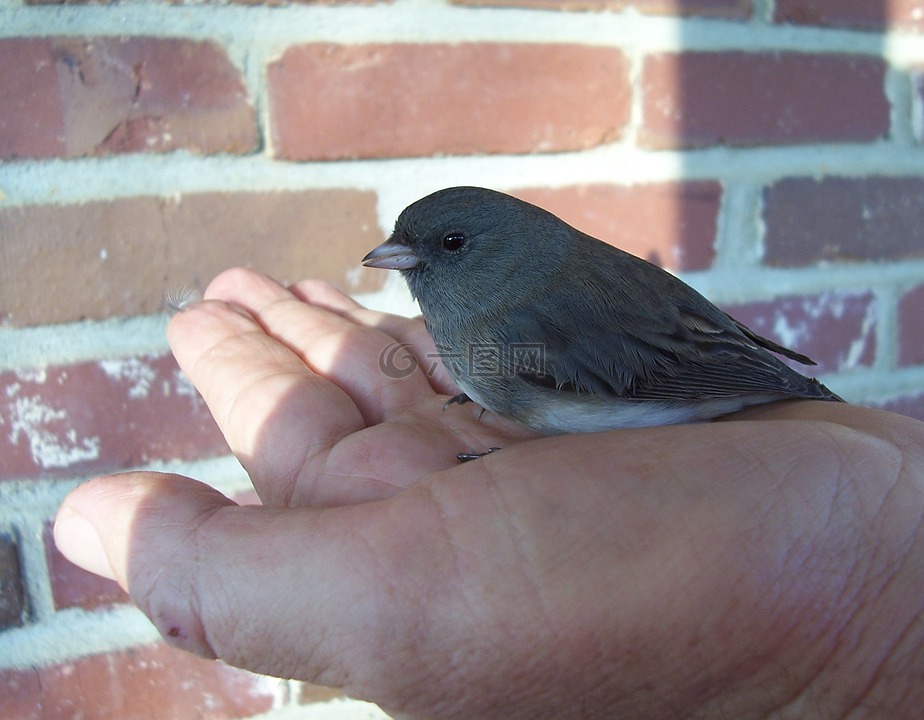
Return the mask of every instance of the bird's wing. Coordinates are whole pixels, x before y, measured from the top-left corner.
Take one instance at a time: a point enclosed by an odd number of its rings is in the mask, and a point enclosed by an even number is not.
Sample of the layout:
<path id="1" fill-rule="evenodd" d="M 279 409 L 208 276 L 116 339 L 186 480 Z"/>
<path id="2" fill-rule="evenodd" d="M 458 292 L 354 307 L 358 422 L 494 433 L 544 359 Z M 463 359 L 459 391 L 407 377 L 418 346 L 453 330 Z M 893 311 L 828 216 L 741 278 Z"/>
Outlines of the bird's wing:
<path id="1" fill-rule="evenodd" d="M 820 384 L 797 373 L 765 350 L 781 348 L 745 329 L 713 306 L 705 314 L 691 308 L 670 307 L 652 322 L 650 315 L 611 305 L 593 313 L 585 305 L 579 309 L 538 305 L 513 311 L 504 324 L 512 347 L 537 343 L 533 356 L 540 355 L 538 364 L 516 366 L 514 355 L 512 371 L 531 383 L 559 389 L 637 399 L 690 400 L 762 393 L 811 397 L 829 397 L 829 391 Z"/>

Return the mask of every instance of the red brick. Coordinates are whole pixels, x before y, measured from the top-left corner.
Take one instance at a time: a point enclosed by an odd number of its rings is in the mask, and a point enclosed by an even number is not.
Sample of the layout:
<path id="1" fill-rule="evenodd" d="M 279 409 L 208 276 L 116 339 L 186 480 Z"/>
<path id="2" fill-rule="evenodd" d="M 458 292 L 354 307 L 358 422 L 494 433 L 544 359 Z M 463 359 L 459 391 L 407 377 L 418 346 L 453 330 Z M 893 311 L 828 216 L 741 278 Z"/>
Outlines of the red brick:
<path id="1" fill-rule="evenodd" d="M 44 720 L 42 715 L 41 690 L 39 671 L 35 669 L 23 670 L 0 669 L 0 717 L 19 720 Z M 56 717 L 50 720 L 58 720 Z"/>
<path id="2" fill-rule="evenodd" d="M 603 184 L 574 186 L 558 188 L 528 188 L 511 191 L 514 195 L 548 210 L 582 231 L 656 264 L 677 271 L 708 269 L 714 258 L 714 242 L 722 191 L 721 184 L 711 181 L 644 184 L 629 187 Z"/>
<path id="3" fill-rule="evenodd" d="M 788 297 L 769 302 L 758 302 L 722 307 L 725 311 L 757 333 L 808 356 L 816 362 L 818 366 L 804 366 L 791 362 L 792 367 L 810 376 L 820 373 L 841 371 L 871 365 L 875 358 L 876 327 L 874 297 L 870 292 L 832 291 L 818 295 Z"/>
<path id="4" fill-rule="evenodd" d="M 227 453 L 226 446 L 203 401 L 183 377 L 171 355 L 137 357 L 23 371 L 0 372 L 0 424 L 5 430 L 0 436 L 0 481 L 26 477 L 56 477 L 114 471 L 161 459 L 194 459 Z"/>
<path id="5" fill-rule="evenodd" d="M 273 709 L 280 681 L 260 677 L 215 661 L 204 660 L 187 653 L 160 645 L 151 645 L 117 652 L 86 657 L 62 664 L 25 670 L 0 670 L 0 717 L 21 720 L 62 720 L 74 718 L 85 720 L 149 720 L 153 718 L 169 718 L 173 720 L 244 718 Z"/>
<path id="6" fill-rule="evenodd" d="M 716 145 L 745 146 L 824 142 L 869 142 L 886 136 L 889 130 L 889 104 L 884 92 L 885 61 L 876 57 L 841 55 L 817 55 L 790 53 L 694 52 L 678 54 L 657 54 L 645 58 L 642 75 L 643 119 L 639 141 L 652 148 L 699 147 Z"/>
<path id="7" fill-rule="evenodd" d="M 899 328 L 899 364 L 904 366 L 924 364 L 924 285 L 920 285 L 901 296 L 899 304 L 898 320 Z"/>
<path id="8" fill-rule="evenodd" d="M 55 609 L 78 607 L 89 610 L 114 604 L 129 602 L 129 597 L 115 582 L 86 571 L 70 562 L 58 550 L 53 539 L 53 523 L 48 521 L 44 530 L 45 551 Z"/>
<path id="9" fill-rule="evenodd" d="M 649 14 L 689 16 L 701 16 L 741 20 L 749 18 L 752 12 L 752 4 L 750 0 L 450 0 L 455 4 L 480 7 L 515 7 L 554 10 L 579 11 L 616 11 L 630 9 Z"/>
<path id="10" fill-rule="evenodd" d="M 5 534 L 0 534 L 0 633 L 4 628 L 22 625 L 25 606 L 25 592 L 17 545 L 13 538 Z"/>
<path id="11" fill-rule="evenodd" d="M 876 403 L 872 406 L 924 421 L 924 392 L 917 392 L 898 396 L 881 403 Z"/>
<path id="12" fill-rule="evenodd" d="M 775 0 L 774 22 L 870 30 L 883 30 L 890 28 L 919 31 L 924 30 L 924 14 L 919 0 Z"/>
<path id="13" fill-rule="evenodd" d="M 257 268 L 285 282 L 312 276 L 330 280 L 352 293 L 380 289 L 384 273 L 359 268 L 362 256 L 384 238 L 378 227 L 375 193 L 349 190 L 309 190 L 294 192 L 192 194 L 170 199 L 145 197 L 63 206 L 30 206 L 0 209 L 0 234 L 4 244 L 0 275 L 0 323 L 19 325 L 67 322 L 85 318 L 102 318 L 160 312 L 165 291 L 176 284 L 200 288 L 215 275 L 230 266 L 241 265 Z"/>
<path id="14" fill-rule="evenodd" d="M 13 38 L 0 41 L 0 108 L 0 159 L 47 158 L 63 155 L 66 149 L 62 102 L 58 91 L 56 70 L 46 40 Z"/>
<path id="15" fill-rule="evenodd" d="M 268 68 L 269 99 L 274 150 L 278 157 L 296 160 L 420 156 L 436 154 L 519 153 L 579 150 L 621 138 L 629 115 L 628 61 L 622 52 L 613 48 L 565 45 L 469 43 L 456 45 L 430 44 L 360 45 L 309 44 L 291 47 Z"/>
<path id="16" fill-rule="evenodd" d="M 861 178 L 787 178 L 767 187 L 763 194 L 763 218 L 766 226 L 764 262 L 769 265 L 788 266 L 803 266 L 823 261 L 897 260 L 924 256 L 924 177 L 872 177 Z"/>
<path id="17" fill-rule="evenodd" d="M 5 99 L 0 114 L 0 155 L 3 159 L 88 156 L 130 152 L 162 152 L 179 149 L 200 153 L 245 153 L 255 151 L 259 144 L 254 109 L 249 103 L 241 74 L 218 46 L 210 42 L 149 38 L 49 38 L 0 41 L 0 91 Z"/>

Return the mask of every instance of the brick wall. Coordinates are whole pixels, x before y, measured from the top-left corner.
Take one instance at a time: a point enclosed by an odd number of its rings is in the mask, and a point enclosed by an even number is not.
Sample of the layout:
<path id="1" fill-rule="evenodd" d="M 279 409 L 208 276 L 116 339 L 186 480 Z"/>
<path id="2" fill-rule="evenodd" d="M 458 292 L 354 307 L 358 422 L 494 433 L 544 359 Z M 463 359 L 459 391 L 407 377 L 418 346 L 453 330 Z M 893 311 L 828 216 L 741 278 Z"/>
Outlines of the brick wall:
<path id="1" fill-rule="evenodd" d="M 252 675 L 168 650 L 118 589 L 73 567 L 54 550 L 48 524 L 66 491 L 91 474 L 143 466 L 175 468 L 246 500 L 247 479 L 231 459 L 203 404 L 177 370 L 164 340 L 163 292 L 174 284 L 201 287 L 223 267 L 252 265 L 285 280 L 319 275 L 385 309 L 409 310 L 397 278 L 359 267 L 359 258 L 382 239 L 400 208 L 427 192 L 452 184 L 479 184 L 514 192 L 559 214 L 576 226 L 674 270 L 754 328 L 818 359 L 826 383 L 850 400 L 924 417 L 924 19 L 917 0 L 551 0 L 361 3 L 239 2 L 92 4 L 0 0 L 0 718 L 273 717 L 332 701 L 327 718 L 361 712 L 331 691 Z"/>

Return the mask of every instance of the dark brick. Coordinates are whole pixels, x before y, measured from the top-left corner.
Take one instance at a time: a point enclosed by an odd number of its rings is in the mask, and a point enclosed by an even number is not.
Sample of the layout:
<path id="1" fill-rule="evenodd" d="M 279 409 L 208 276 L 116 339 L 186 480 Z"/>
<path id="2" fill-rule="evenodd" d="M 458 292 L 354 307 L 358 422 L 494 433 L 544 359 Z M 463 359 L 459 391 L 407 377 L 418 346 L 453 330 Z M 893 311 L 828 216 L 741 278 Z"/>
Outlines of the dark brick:
<path id="1" fill-rule="evenodd" d="M 7 535 L 0 534 L 0 631 L 6 628 L 22 625 L 25 606 L 25 592 L 17 545 L 13 538 Z"/>
<path id="2" fill-rule="evenodd" d="M 819 180 L 808 178 L 787 178 L 767 187 L 763 194 L 763 218 L 766 226 L 764 262 L 769 265 L 803 266 L 823 261 L 897 260 L 924 256 L 924 178 L 902 177 L 831 178 Z"/>
<path id="3" fill-rule="evenodd" d="M 693 52 L 677 54 L 654 54 L 645 59 L 642 72 L 643 116 L 639 142 L 652 148 L 699 147 L 716 145 L 747 146 L 824 142 L 869 142 L 886 136 L 889 130 L 889 104 L 884 91 L 886 64 L 881 58 L 831 54 L 716 52 Z"/>
<path id="4" fill-rule="evenodd" d="M 195 459 L 227 453 L 226 446 L 203 401 L 183 377 L 171 355 L 146 356 L 37 369 L 24 372 L 0 372 L 0 423 L 5 430 L 0 436 L 0 481 L 28 477 L 55 477 L 115 471 L 162 459 Z"/>
<path id="5" fill-rule="evenodd" d="M 512 7 L 555 10 L 578 11 L 616 11 L 630 9 L 649 14 L 688 16 L 700 16 L 739 20 L 750 18 L 752 11 L 752 3 L 748 0 L 450 0 L 455 4 L 478 7 Z"/>
<path id="6" fill-rule="evenodd" d="M 804 354 L 817 362 L 817 366 L 805 366 L 790 362 L 793 367 L 809 376 L 870 366 L 875 358 L 876 333 L 874 296 L 870 292 L 832 291 L 817 295 L 788 297 L 769 302 L 758 302 L 722 307 L 726 312 L 758 334 Z"/>
<path id="7" fill-rule="evenodd" d="M 70 562 L 58 550 L 53 539 L 53 523 L 49 520 L 44 529 L 44 542 L 55 609 L 62 609 L 72 607 L 80 607 L 88 610 L 113 604 L 129 602 L 129 597 L 115 582 L 86 571 Z"/>
<path id="8" fill-rule="evenodd" d="M 214 276 L 226 268 L 239 265 L 257 268 L 285 282 L 312 276 L 332 281 L 351 293 L 380 289 L 386 274 L 359 267 L 362 256 L 384 238 L 378 227 L 375 193 L 350 190 L 307 190 L 292 192 L 190 194 L 174 199 L 143 197 L 61 206 L 30 206 L 0 209 L 0 235 L 3 239 L 3 261 L 0 265 L 0 323 L 27 325 L 160 312 L 165 291 L 178 284 L 201 289 Z"/>
<path id="9" fill-rule="evenodd" d="M 53 38 L 0 42 L 1 84 L 6 109 L 0 110 L 0 129 L 11 126 L 12 133 L 0 132 L 2 158 L 104 155 L 129 152 L 162 152 L 179 149 L 205 154 L 253 152 L 259 145 L 254 111 L 248 100 L 241 75 L 216 44 L 183 39 L 136 38 Z"/>
<path id="10" fill-rule="evenodd" d="M 906 30 L 924 30 L 924 14 L 919 0 L 775 0 L 774 22 L 881 31 L 892 27 Z"/>
<path id="11" fill-rule="evenodd" d="M 629 114 L 628 60 L 621 51 L 612 48 L 569 45 L 470 43 L 454 45 L 432 44 L 356 45 L 309 44 L 291 47 L 268 70 L 269 96 L 274 150 L 278 157 L 295 160 L 419 156 L 436 154 L 517 153 L 579 150 L 621 138 Z"/>
<path id="12" fill-rule="evenodd" d="M 620 186 L 604 184 L 573 186 L 558 188 L 527 188 L 511 191 L 515 195 L 548 210 L 582 231 L 656 264 L 677 271 L 708 269 L 714 258 L 714 243 L 722 191 L 721 184 L 711 181 L 695 181 Z"/>
<path id="13" fill-rule="evenodd" d="M 86 657 L 62 664 L 25 670 L 0 670 L 0 717 L 21 720 L 55 720 L 69 718 L 89 720 L 169 718 L 175 720 L 244 718 L 272 710 L 280 681 L 260 677 L 215 661 L 200 659 L 190 654 L 159 644 Z"/>
<path id="14" fill-rule="evenodd" d="M 899 366 L 924 364 L 924 285 L 920 285 L 901 296 L 898 317 L 899 341 Z"/>

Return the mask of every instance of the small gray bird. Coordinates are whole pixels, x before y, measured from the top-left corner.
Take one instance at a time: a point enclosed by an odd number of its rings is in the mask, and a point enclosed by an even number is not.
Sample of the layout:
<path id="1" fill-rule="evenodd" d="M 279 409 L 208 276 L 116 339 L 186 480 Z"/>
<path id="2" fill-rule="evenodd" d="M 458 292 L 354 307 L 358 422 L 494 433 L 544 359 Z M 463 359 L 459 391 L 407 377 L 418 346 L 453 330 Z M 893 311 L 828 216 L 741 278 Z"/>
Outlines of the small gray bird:
<path id="1" fill-rule="evenodd" d="M 607 429 L 651 426 L 706 420 L 753 405 L 794 398 L 843 401 L 824 385 L 791 369 L 770 352 L 807 364 L 812 360 L 753 333 L 677 278 L 658 267 L 576 230 L 545 210 L 502 193 L 470 186 L 440 190 L 410 205 L 400 215 L 390 238 L 363 258 L 365 266 L 399 270 L 407 282 L 450 375 L 464 392 L 454 402 L 474 401 L 486 409 L 514 419 L 544 434 L 591 432 Z"/>

